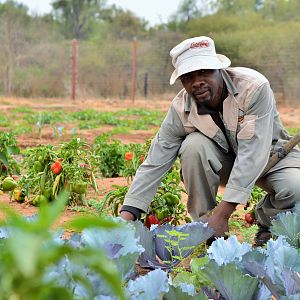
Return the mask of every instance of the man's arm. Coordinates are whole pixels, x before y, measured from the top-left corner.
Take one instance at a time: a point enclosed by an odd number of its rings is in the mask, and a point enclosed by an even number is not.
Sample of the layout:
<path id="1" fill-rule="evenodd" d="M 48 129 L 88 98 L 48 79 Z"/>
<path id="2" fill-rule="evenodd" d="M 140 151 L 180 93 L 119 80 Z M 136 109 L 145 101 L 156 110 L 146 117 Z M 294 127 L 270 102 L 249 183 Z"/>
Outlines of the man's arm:
<path id="1" fill-rule="evenodd" d="M 136 208 L 142 211 L 146 212 L 150 204 L 163 177 L 168 171 L 176 160 L 179 148 L 186 134 L 184 128 L 178 115 L 173 106 L 171 106 L 163 122 L 159 131 L 153 140 L 146 159 L 140 166 L 135 174 L 134 179 L 125 198 L 121 212 L 121 217 L 128 219 L 135 219 L 136 217 L 133 212 L 127 210 L 125 206 Z"/>
<path id="2" fill-rule="evenodd" d="M 264 84 L 250 102 L 249 108 L 245 114 L 254 118 L 247 123 L 246 121 L 243 125 L 244 132 L 253 132 L 248 136 L 243 134 L 241 130 L 237 137 L 238 141 L 238 153 L 227 184 L 222 201 L 213 211 L 212 215 L 207 219 L 208 223 L 215 231 L 214 237 L 225 236 L 228 231 L 228 222 L 231 215 L 239 203 L 246 203 L 252 188 L 268 160 L 273 131 L 273 113 L 274 103 L 273 94 L 268 84 Z M 250 131 L 245 127 L 252 126 Z"/>
<path id="3" fill-rule="evenodd" d="M 236 203 L 246 204 L 252 189 L 268 161 L 270 154 L 270 148 L 272 143 L 273 133 L 274 113 L 275 103 L 272 91 L 268 83 L 264 83 L 257 91 L 249 103 L 249 108 L 245 111 L 244 120 L 240 125 L 240 129 L 237 135 L 238 146 L 237 155 L 223 195 L 223 200 Z"/>

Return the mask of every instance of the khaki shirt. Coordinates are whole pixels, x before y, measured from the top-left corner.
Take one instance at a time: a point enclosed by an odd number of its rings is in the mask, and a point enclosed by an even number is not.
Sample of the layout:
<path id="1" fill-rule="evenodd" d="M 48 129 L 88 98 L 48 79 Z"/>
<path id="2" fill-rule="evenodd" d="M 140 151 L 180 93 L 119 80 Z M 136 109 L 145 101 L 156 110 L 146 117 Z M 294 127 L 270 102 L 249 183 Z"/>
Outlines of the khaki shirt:
<path id="1" fill-rule="evenodd" d="M 147 210 L 165 173 L 170 169 L 176 159 L 182 142 L 189 133 L 199 131 L 214 141 L 222 152 L 227 153 L 230 147 L 235 153 L 236 157 L 223 196 L 224 201 L 246 204 L 253 187 L 267 163 L 270 155 L 279 148 L 291 138 L 283 127 L 276 106 L 274 96 L 268 81 L 263 75 L 252 69 L 238 67 L 221 70 L 223 78 L 228 90 L 228 95 L 223 104 L 223 118 L 227 139 L 222 131 L 215 123 L 209 114 L 198 114 L 196 104 L 192 97 L 183 89 L 179 92 L 173 100 L 170 108 L 158 132 L 152 142 L 147 158 L 139 168 L 124 201 L 124 205 L 136 207 L 144 211 Z M 269 172 L 286 167 L 300 167 L 300 150 L 296 147 L 283 159 L 272 168 Z"/>

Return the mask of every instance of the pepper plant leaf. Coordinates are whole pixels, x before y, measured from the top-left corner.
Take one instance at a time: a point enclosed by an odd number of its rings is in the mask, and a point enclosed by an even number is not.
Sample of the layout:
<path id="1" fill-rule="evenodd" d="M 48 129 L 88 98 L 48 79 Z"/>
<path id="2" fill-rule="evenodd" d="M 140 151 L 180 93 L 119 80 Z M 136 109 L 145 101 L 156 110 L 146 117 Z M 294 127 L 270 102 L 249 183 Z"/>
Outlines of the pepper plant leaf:
<path id="1" fill-rule="evenodd" d="M 16 146 L 8 146 L 6 145 L 7 152 L 10 154 L 19 154 L 20 152 L 20 148 Z"/>
<path id="2" fill-rule="evenodd" d="M 6 152 L 1 151 L 3 152 L 0 152 L 0 159 L 6 167 L 9 167 L 9 164 L 7 156 L 5 153 Z"/>

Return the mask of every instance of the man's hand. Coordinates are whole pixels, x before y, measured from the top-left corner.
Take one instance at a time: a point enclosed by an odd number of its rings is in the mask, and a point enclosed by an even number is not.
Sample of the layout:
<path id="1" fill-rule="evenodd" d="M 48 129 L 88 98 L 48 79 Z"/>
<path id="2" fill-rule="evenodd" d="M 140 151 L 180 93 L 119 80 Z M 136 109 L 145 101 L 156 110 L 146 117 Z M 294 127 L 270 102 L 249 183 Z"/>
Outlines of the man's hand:
<path id="1" fill-rule="evenodd" d="M 127 211 L 122 211 L 120 214 L 121 218 L 122 218 L 127 221 L 133 221 L 135 220 L 135 216 L 131 213 Z"/>
<path id="2" fill-rule="evenodd" d="M 222 201 L 213 211 L 212 215 L 208 219 L 208 225 L 215 230 L 214 237 L 225 237 L 227 232 L 229 231 L 228 222 L 231 215 L 235 209 L 237 205 L 237 203 L 232 203 L 224 201 Z"/>

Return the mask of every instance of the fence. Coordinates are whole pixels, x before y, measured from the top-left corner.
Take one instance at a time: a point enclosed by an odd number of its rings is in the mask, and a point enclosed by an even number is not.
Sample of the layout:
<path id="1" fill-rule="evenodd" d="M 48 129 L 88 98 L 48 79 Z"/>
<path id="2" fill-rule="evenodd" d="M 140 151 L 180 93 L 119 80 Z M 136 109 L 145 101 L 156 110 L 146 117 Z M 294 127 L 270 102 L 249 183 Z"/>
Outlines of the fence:
<path id="1" fill-rule="evenodd" d="M 171 97 L 182 87 L 179 83 L 169 86 L 169 79 L 173 69 L 169 55 L 169 51 L 178 41 L 182 40 L 182 35 L 172 35 L 172 39 L 161 39 L 154 41 L 105 41 L 101 43 L 81 42 L 63 42 L 55 44 L 48 44 L 27 50 L 36 54 L 26 56 L 13 67 L 14 75 L 10 78 L 11 92 L 14 96 L 43 97 L 99 98 L 127 99 L 144 98 L 158 98 L 165 94 Z M 223 53 L 231 58 L 233 66 L 240 66 L 251 67 L 263 73 L 268 78 L 279 101 L 289 103 L 297 103 L 300 90 L 300 55 L 299 50 L 300 36 L 293 46 L 282 45 L 290 50 L 274 53 L 274 49 L 267 49 L 260 52 L 257 58 L 254 49 L 247 49 L 248 56 L 242 57 L 225 49 Z M 6 71 L 3 57 L 0 57 L 0 73 L 3 79 L 0 89 L 1 94 L 5 94 Z"/>

